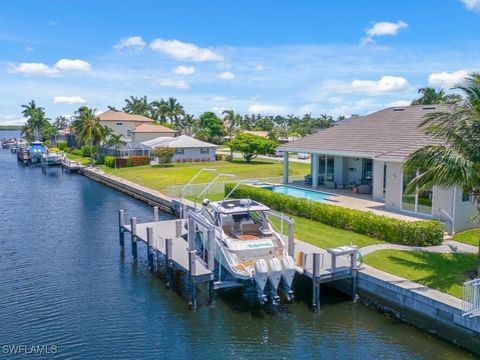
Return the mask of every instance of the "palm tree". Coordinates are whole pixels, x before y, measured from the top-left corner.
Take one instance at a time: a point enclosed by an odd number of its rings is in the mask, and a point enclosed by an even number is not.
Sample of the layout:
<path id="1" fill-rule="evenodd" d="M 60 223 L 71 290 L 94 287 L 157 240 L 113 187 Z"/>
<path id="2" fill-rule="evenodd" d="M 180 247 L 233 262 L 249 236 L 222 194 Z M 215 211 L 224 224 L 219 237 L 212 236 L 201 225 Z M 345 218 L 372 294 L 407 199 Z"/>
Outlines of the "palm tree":
<path id="1" fill-rule="evenodd" d="M 79 140 L 90 144 L 90 149 L 91 163 L 94 164 L 93 150 L 93 146 L 98 144 L 104 139 L 105 133 L 105 127 L 101 125 L 99 119 L 95 115 L 95 109 L 92 109 L 85 106 L 81 106 L 75 113 L 75 119 L 72 124 L 72 125 Z"/>
<path id="2" fill-rule="evenodd" d="M 139 98 L 133 96 L 129 96 L 131 97 L 125 100 L 126 105 L 124 106 L 122 110 L 128 113 L 132 114 L 145 116 L 147 117 L 151 115 L 152 110 L 150 105 L 147 100 L 146 96 Z"/>
<path id="3" fill-rule="evenodd" d="M 48 120 L 45 116 L 45 111 L 43 107 L 37 107 L 34 100 L 32 100 L 26 105 L 22 105 L 23 110 L 22 113 L 25 118 L 28 118 L 27 122 L 22 130 L 22 134 L 26 135 L 27 139 L 32 139 L 36 141 L 41 141 L 41 129 L 45 124 Z"/>
<path id="4" fill-rule="evenodd" d="M 178 122 L 179 116 L 184 114 L 185 113 L 182 105 L 175 98 L 171 97 L 166 101 L 167 112 L 166 116 L 169 118 L 172 125 L 178 126 Z"/>
<path id="5" fill-rule="evenodd" d="M 67 128 L 68 127 L 70 122 L 67 117 L 63 116 L 58 116 L 53 124 L 58 130 Z"/>
<path id="6" fill-rule="evenodd" d="M 444 104 L 451 104 L 460 102 L 462 100 L 461 96 L 454 94 L 447 94 L 441 89 L 437 91 L 436 89 L 428 87 L 424 88 L 419 88 L 418 93 L 423 95 L 417 99 L 412 101 L 411 105 L 423 105 Z"/>
<path id="7" fill-rule="evenodd" d="M 464 85 L 457 85 L 454 89 L 461 90 L 466 97 L 462 105 L 452 105 L 452 112 L 434 112 L 426 115 L 420 126 L 424 131 L 440 143 L 436 145 L 427 145 L 412 153 L 404 164 L 404 168 L 408 171 L 416 172 L 418 170 L 423 171 L 407 186 L 407 191 L 417 190 L 422 191 L 435 185 L 447 188 L 458 187 L 471 194 L 480 214 L 480 149 L 479 145 L 480 135 L 480 73 L 471 73 L 466 77 Z M 477 260 L 477 275 L 480 275 L 480 238 L 479 240 L 479 254 Z"/>
<path id="8" fill-rule="evenodd" d="M 151 118 L 155 120 L 156 121 L 160 121 L 161 124 L 165 124 L 167 121 L 167 116 L 169 112 L 169 109 L 166 101 L 162 99 L 161 100 L 157 100 L 153 101 L 150 103 L 151 111 Z"/>
<path id="9" fill-rule="evenodd" d="M 179 123 L 179 130 L 184 132 L 185 135 L 189 135 L 190 136 L 192 132 L 192 128 L 195 124 L 194 115 L 190 114 L 185 114 L 180 118 Z"/>
<path id="10" fill-rule="evenodd" d="M 242 119 L 240 115 L 236 114 L 235 114 L 234 110 L 225 110 L 221 113 L 225 116 L 223 120 L 226 125 L 227 131 L 229 138 L 229 142 L 233 139 L 236 132 L 237 128 L 240 123 Z M 234 150 L 230 149 L 231 153 L 231 158 L 233 158 L 233 151 Z"/>

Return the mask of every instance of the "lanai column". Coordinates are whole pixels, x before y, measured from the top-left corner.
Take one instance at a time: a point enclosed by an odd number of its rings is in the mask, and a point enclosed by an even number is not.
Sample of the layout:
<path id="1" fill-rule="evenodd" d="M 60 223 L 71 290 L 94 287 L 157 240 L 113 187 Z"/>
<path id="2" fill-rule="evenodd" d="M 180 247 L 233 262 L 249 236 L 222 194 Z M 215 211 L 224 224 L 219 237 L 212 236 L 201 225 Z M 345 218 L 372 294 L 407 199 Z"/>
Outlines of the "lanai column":
<path id="1" fill-rule="evenodd" d="M 283 182 L 284 184 L 288 184 L 289 178 L 289 174 L 288 176 L 289 170 L 289 152 L 285 151 L 283 153 Z"/>
<path id="2" fill-rule="evenodd" d="M 319 164 L 319 155 L 317 154 L 312 154 L 311 158 L 312 166 L 312 175 L 311 173 L 312 179 L 312 188 L 315 189 L 318 187 Z"/>

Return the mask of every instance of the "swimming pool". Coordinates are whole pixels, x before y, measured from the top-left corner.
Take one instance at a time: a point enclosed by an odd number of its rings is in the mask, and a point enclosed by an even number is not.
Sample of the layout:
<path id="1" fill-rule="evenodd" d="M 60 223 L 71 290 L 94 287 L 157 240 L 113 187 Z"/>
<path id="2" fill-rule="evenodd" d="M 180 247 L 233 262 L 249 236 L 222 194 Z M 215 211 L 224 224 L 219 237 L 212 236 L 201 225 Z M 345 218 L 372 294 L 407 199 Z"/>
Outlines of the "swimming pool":
<path id="1" fill-rule="evenodd" d="M 334 194 L 327 193 L 306 189 L 284 185 L 272 185 L 270 186 L 262 186 L 264 189 L 272 191 L 276 193 L 280 193 L 282 194 L 306 199 L 316 201 L 330 203 L 334 201 L 327 199 L 335 196 Z"/>

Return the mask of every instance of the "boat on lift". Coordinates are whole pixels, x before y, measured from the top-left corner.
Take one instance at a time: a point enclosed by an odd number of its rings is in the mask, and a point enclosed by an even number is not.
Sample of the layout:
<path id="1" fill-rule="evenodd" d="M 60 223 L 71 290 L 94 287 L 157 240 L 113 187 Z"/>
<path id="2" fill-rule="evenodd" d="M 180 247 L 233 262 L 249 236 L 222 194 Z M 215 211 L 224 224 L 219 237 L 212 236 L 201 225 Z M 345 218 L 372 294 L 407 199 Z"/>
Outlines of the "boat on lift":
<path id="1" fill-rule="evenodd" d="M 244 282 L 253 281 L 256 286 L 257 295 L 261 304 L 265 304 L 270 296 L 272 304 L 279 304 L 279 298 L 278 291 L 281 286 L 288 300 L 293 298 L 292 284 L 297 268 L 293 259 L 288 253 L 287 242 L 283 236 L 275 231 L 267 215 L 272 213 L 270 208 L 258 202 L 248 199 L 225 199 L 214 203 L 204 199 L 202 208 L 196 211 L 200 215 L 207 221 L 215 226 L 215 236 L 216 240 L 215 257 L 219 264 L 223 267 L 238 281 Z"/>

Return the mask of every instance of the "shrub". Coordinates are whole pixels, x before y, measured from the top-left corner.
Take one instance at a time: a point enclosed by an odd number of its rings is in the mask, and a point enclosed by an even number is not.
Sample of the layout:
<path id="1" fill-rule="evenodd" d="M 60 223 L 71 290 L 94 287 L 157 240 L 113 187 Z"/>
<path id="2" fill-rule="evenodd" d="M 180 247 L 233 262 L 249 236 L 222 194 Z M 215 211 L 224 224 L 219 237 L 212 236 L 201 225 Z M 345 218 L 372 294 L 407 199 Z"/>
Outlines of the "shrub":
<path id="1" fill-rule="evenodd" d="M 443 240 L 443 224 L 438 221 L 406 221 L 375 214 L 371 212 L 345 208 L 340 206 L 331 205 L 272 192 L 268 190 L 249 186 L 239 186 L 232 195 L 238 198 L 250 198 L 271 207 L 272 209 L 323 223 L 338 228 L 360 233 L 389 242 L 407 245 L 421 246 L 440 245 Z M 234 184 L 225 184 L 225 194 L 232 190 Z"/>
<path id="2" fill-rule="evenodd" d="M 70 152 L 74 155 L 83 157 L 83 153 L 82 150 L 76 149 L 74 149 Z"/>
<path id="3" fill-rule="evenodd" d="M 59 141 L 58 143 L 57 141 L 57 146 L 61 151 L 65 151 L 65 150 L 67 147 L 67 142 L 63 141 Z"/>
<path id="4" fill-rule="evenodd" d="M 91 155 L 90 150 L 90 146 L 86 145 L 85 145 L 81 147 L 82 156 L 85 157 L 90 157 Z"/>
<path id="5" fill-rule="evenodd" d="M 158 158 L 158 162 L 162 164 L 171 162 L 173 157 L 176 151 L 172 148 L 164 147 L 157 147 L 152 151 L 152 155 L 157 158 Z"/>
<path id="6" fill-rule="evenodd" d="M 116 158 L 116 167 L 119 168 L 127 167 L 128 166 L 128 162 L 127 160 L 129 159 L 125 158 Z"/>
<path id="7" fill-rule="evenodd" d="M 150 157 L 146 156 L 132 156 L 127 159 L 127 166 L 142 166 L 149 165 L 150 163 Z"/>
<path id="8" fill-rule="evenodd" d="M 111 168 L 115 168 L 115 162 L 116 158 L 111 156 L 105 156 L 104 159 L 104 164 L 109 167 Z"/>
<path id="9" fill-rule="evenodd" d="M 59 148 L 55 147 L 52 147 L 48 148 L 48 151 L 52 153 L 56 153 L 60 152 Z"/>

